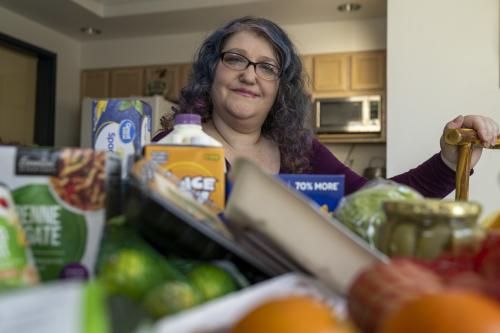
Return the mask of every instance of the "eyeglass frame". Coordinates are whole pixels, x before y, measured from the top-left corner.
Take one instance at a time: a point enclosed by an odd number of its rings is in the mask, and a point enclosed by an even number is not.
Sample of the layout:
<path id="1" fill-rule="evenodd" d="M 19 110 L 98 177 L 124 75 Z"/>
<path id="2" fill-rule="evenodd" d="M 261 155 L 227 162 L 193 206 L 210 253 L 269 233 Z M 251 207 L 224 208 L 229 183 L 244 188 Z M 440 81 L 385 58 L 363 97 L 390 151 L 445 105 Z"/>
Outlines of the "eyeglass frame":
<path id="1" fill-rule="evenodd" d="M 282 73 L 281 68 L 276 65 L 273 64 L 268 62 L 254 62 L 249 59 L 245 56 L 235 52 L 229 51 L 224 51 L 226 52 L 221 52 L 219 57 L 222 63 L 223 64 L 228 68 L 232 70 L 241 71 L 245 71 L 251 64 L 254 68 L 254 71 L 257 76 L 262 79 L 268 81 L 276 81 L 280 79 Z M 245 60 L 246 60 L 247 63 L 245 67 L 241 69 L 237 69 L 232 67 L 226 63 L 224 61 L 224 57 L 227 53 L 228 54 L 234 55 L 240 57 Z M 271 66 L 277 69 L 278 71 L 276 78 L 269 78 L 269 79 L 261 76 L 257 71 L 257 65 L 266 65 Z"/>

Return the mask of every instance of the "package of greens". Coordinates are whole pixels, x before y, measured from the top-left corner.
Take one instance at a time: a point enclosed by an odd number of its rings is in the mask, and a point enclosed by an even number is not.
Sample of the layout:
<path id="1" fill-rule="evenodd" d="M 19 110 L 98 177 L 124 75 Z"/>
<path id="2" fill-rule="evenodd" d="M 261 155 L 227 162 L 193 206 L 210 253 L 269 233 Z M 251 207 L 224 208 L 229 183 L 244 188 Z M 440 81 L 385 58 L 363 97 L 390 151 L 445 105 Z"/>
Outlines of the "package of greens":
<path id="1" fill-rule="evenodd" d="M 367 183 L 363 188 L 343 198 L 340 203 L 335 212 L 335 217 L 352 231 L 359 235 L 371 246 L 377 248 L 380 228 L 386 221 L 384 212 L 382 207 L 382 203 L 387 200 L 405 200 L 418 199 L 422 198 L 421 194 L 409 187 L 389 180 L 377 179 Z"/>
<path id="2" fill-rule="evenodd" d="M 35 285 L 38 281 L 38 275 L 29 246 L 27 245 L 26 236 L 18 217 L 13 200 L 9 191 L 4 184 L 0 184 L 0 292 L 14 288 Z"/>
<path id="3" fill-rule="evenodd" d="M 69 148 L 62 149 L 7 147 L 0 147 L 0 178 L 11 190 L 20 220 L 26 233 L 41 279 L 48 280 L 73 277 L 86 278 L 93 275 L 93 271 L 106 215 L 112 214 L 115 206 L 108 198 L 120 199 L 119 193 L 113 193 L 120 190 L 120 161 L 118 157 L 106 152 L 89 149 Z"/>

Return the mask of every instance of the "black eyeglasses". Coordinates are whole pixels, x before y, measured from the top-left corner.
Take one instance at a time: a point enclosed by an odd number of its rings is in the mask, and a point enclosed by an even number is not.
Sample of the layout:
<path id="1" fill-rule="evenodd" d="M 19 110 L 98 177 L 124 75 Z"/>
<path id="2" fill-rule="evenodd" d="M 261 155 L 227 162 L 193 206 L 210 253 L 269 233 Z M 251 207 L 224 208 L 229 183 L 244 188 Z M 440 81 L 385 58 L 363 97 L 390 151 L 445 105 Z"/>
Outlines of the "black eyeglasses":
<path id="1" fill-rule="evenodd" d="M 229 52 L 223 52 L 220 56 L 222 63 L 231 69 L 239 71 L 243 71 L 251 65 L 253 65 L 256 75 L 261 78 L 265 80 L 273 81 L 280 79 L 281 71 L 279 67 L 270 63 L 262 62 L 253 62 L 244 56 L 237 53 Z"/>

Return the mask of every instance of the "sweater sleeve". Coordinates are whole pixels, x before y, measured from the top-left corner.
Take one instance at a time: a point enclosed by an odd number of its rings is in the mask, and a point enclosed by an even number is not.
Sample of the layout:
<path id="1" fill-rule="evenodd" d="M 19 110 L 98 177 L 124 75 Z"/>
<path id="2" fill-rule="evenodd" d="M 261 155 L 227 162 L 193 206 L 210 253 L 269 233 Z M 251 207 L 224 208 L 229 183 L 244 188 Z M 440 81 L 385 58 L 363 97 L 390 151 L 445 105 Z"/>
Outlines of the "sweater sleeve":
<path id="1" fill-rule="evenodd" d="M 451 170 L 442 160 L 438 152 L 429 159 L 415 168 L 391 178 L 393 180 L 399 183 L 405 184 L 419 191 L 422 195 L 426 197 L 443 198 L 455 189 L 455 171 Z"/>
<path id="2" fill-rule="evenodd" d="M 454 190 L 455 184 L 455 172 L 446 166 L 438 153 L 417 167 L 390 179 L 396 182 L 412 187 L 426 197 L 430 197 L 443 198 Z M 341 174 L 345 175 L 345 194 L 347 195 L 359 189 L 368 182 L 368 179 L 359 175 L 339 161 L 326 147 L 317 140 L 313 140 L 313 152 L 311 158 L 311 173 L 316 174 Z"/>
<path id="3" fill-rule="evenodd" d="M 340 174 L 345 176 L 345 194 L 347 195 L 361 188 L 368 180 L 368 179 L 359 175 L 346 166 L 333 155 L 328 148 L 315 139 L 313 141 L 313 152 L 311 158 L 311 173 L 316 174 Z"/>

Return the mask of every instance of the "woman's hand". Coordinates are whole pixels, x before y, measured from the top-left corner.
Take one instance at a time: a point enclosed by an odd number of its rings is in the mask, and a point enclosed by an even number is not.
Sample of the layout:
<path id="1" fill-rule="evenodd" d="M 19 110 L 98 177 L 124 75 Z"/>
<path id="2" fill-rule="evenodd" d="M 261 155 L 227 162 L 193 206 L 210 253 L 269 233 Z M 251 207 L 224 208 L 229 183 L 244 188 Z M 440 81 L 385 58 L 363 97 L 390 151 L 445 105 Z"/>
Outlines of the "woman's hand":
<path id="1" fill-rule="evenodd" d="M 488 117 L 476 115 L 469 115 L 465 116 L 459 116 L 446 124 L 445 129 L 450 128 L 450 129 L 461 128 L 472 128 L 477 132 L 478 136 L 482 143 L 482 146 L 474 146 L 472 151 L 471 164 L 471 169 L 475 166 L 479 160 L 482 152 L 483 147 L 487 148 L 495 145 L 497 137 L 500 135 L 499 125 L 492 119 Z M 446 144 L 444 138 L 444 134 L 440 138 L 441 153 L 441 157 L 446 165 L 455 171 L 458 160 L 458 146 Z"/>

